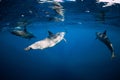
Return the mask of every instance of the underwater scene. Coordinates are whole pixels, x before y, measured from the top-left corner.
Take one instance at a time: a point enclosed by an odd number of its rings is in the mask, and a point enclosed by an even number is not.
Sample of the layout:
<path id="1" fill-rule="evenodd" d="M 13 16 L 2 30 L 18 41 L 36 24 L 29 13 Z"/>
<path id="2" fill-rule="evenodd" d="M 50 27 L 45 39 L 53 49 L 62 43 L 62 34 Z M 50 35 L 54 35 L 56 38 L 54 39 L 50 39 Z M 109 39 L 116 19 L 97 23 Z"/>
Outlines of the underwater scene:
<path id="1" fill-rule="evenodd" d="M 120 0 L 0 0 L 0 58 L 0 80 L 120 80 Z"/>

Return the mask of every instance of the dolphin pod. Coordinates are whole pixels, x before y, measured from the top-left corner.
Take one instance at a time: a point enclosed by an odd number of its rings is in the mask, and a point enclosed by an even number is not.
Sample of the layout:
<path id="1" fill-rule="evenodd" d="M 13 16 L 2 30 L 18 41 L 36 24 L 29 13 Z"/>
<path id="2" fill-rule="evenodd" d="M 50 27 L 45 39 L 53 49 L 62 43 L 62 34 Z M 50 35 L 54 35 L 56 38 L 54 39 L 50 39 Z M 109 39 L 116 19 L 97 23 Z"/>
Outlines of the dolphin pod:
<path id="1" fill-rule="evenodd" d="M 55 34 L 50 31 L 48 31 L 48 35 L 49 34 L 45 39 L 37 41 L 30 45 L 23 50 L 27 51 L 37 49 L 38 49 L 42 50 L 50 47 L 54 47 L 55 45 L 59 43 L 63 40 L 66 42 L 66 39 L 64 37 L 66 33 L 64 32 L 58 32 Z M 113 46 L 113 45 L 107 35 L 107 31 L 106 30 L 103 32 L 96 32 L 96 39 L 97 39 L 106 45 L 108 49 L 109 49 L 111 53 L 111 57 L 114 58 L 115 56 L 115 52 Z M 16 27 L 10 31 L 11 33 L 17 36 L 18 36 L 28 39 L 34 38 L 35 36 L 27 31 L 25 26 L 23 30 L 21 30 L 21 27 Z"/>
<path id="2" fill-rule="evenodd" d="M 54 47 L 55 45 L 59 43 L 63 40 L 66 42 L 66 39 L 64 37 L 66 33 L 67 32 L 58 32 L 55 34 L 50 31 L 48 31 L 48 33 L 49 35 L 45 38 L 41 40 L 37 41 L 25 48 L 23 49 L 26 51 L 38 49 L 42 50 L 50 47 Z M 97 39 L 106 45 L 106 47 L 110 50 L 111 54 L 111 57 L 114 58 L 115 57 L 115 53 L 113 45 L 107 35 L 107 31 L 106 30 L 103 32 L 96 32 L 96 39 Z M 25 26 L 23 30 L 21 30 L 21 27 L 16 27 L 10 31 L 11 33 L 17 36 L 18 36 L 28 39 L 34 38 L 35 36 L 27 31 Z"/>
<path id="3" fill-rule="evenodd" d="M 25 48 L 24 50 L 28 51 L 32 49 L 38 49 L 42 50 L 46 48 L 53 47 L 54 46 L 63 40 L 66 40 L 64 39 L 65 33 L 66 32 L 59 32 L 55 34 L 51 33 L 53 32 L 48 31 L 49 35 L 48 37 L 42 40 L 36 42 Z"/>
<path id="4" fill-rule="evenodd" d="M 45 38 L 45 39 L 38 41 L 37 41 L 24 49 L 26 51 L 38 49 L 42 50 L 50 47 L 54 47 L 55 45 L 59 43 L 63 40 L 66 41 L 65 37 L 64 39 L 65 33 L 66 32 L 58 32 L 55 34 L 54 34 L 50 31 L 48 31 L 48 35 L 49 33 L 48 37 Z M 96 39 L 100 40 L 101 42 L 105 44 L 110 51 L 111 53 L 111 57 L 114 58 L 115 56 L 115 54 L 113 46 L 106 33 L 107 33 L 106 29 L 104 32 L 96 32 Z"/>
<path id="5" fill-rule="evenodd" d="M 107 33 L 106 29 L 104 32 L 97 32 L 96 35 L 96 39 L 100 40 L 102 42 L 107 46 L 111 53 L 111 57 L 114 58 L 115 56 L 115 54 L 113 46 L 106 33 Z"/>

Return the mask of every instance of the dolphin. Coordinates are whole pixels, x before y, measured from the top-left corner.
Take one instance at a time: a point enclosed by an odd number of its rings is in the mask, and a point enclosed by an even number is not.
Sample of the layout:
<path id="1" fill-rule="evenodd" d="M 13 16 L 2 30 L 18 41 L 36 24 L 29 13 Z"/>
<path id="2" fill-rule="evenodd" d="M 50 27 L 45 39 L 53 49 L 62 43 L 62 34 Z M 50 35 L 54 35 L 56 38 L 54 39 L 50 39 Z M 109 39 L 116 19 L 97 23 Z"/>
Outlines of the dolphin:
<path id="1" fill-rule="evenodd" d="M 37 0 L 38 3 L 46 3 L 57 2 L 65 2 L 62 0 Z"/>
<path id="2" fill-rule="evenodd" d="M 25 48 L 24 50 L 28 51 L 32 49 L 38 49 L 42 50 L 46 48 L 53 47 L 54 46 L 63 40 L 66 41 L 64 37 L 65 36 L 65 32 L 59 32 L 55 34 L 54 34 L 50 31 L 47 32 L 49 33 L 48 37 L 42 40 L 36 42 Z"/>
<path id="3" fill-rule="evenodd" d="M 114 58 L 115 56 L 115 54 L 113 46 L 106 33 L 107 33 L 106 29 L 103 33 L 99 32 L 96 32 L 96 39 L 100 40 L 102 42 L 107 46 L 110 51 L 112 55 L 111 57 Z"/>
<path id="4" fill-rule="evenodd" d="M 64 10 L 62 5 L 58 2 L 53 2 L 53 6 L 51 7 L 54 11 L 55 9 L 55 12 L 61 16 L 64 16 Z"/>
<path id="5" fill-rule="evenodd" d="M 54 2 L 51 0 L 37 0 L 39 4 L 40 3 L 48 3 L 46 2 L 50 3 L 48 2 Z"/>
<path id="6" fill-rule="evenodd" d="M 24 26 L 23 30 L 22 27 L 16 27 L 10 31 L 11 34 L 22 37 L 23 38 L 28 39 L 35 38 L 35 37 L 32 33 L 28 32 L 26 26 Z"/>
<path id="7" fill-rule="evenodd" d="M 98 3 L 102 3 L 100 2 L 107 3 L 101 7 L 106 7 L 111 6 L 115 4 L 120 4 L 120 0 L 96 0 L 97 2 Z"/>

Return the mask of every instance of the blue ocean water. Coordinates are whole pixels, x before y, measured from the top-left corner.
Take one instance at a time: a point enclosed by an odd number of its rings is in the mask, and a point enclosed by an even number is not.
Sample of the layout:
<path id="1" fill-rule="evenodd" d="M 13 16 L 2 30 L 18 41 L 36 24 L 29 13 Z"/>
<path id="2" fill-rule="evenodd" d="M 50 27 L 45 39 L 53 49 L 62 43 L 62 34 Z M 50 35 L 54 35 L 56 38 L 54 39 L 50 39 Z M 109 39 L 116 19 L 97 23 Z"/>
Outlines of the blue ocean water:
<path id="1" fill-rule="evenodd" d="M 52 5 L 47 3 L 42 4 L 38 4 L 36 1 L 32 0 L 27 0 L 23 1 L 19 0 L 15 1 L 9 0 L 5 0 L 0 3 L 0 18 L 1 16 L 0 25 L 0 30 L 1 28 L 0 34 L 1 38 L 0 39 L 0 73 L 1 75 L 0 80 L 120 80 L 120 44 L 120 36 L 119 38 L 120 30 L 120 5 L 114 5 L 106 8 L 102 8 L 101 5 L 103 4 L 95 4 L 95 0 L 91 0 L 82 2 L 78 0 L 77 2 L 69 2 L 61 3 L 63 6 L 65 10 L 65 21 L 55 22 L 57 21 L 49 21 L 45 14 L 41 11 L 45 10 L 50 12 L 52 13 L 55 11 L 49 10 L 48 5 Z M 62 41 L 55 46 L 53 47 L 42 50 L 36 50 L 26 51 L 23 49 L 35 42 L 43 39 L 47 37 L 48 35 L 48 30 L 52 31 L 54 33 L 65 31 L 66 33 L 65 37 L 66 41 Z M 15 27 L 17 26 L 13 24 L 17 22 L 26 20 L 30 22 L 27 26 L 27 30 L 36 36 L 37 37 L 30 40 L 22 38 L 18 36 L 13 35 L 8 31 L 11 27 Z M 111 41 L 114 47 L 115 51 L 115 56 L 117 56 L 113 59 L 111 58 L 111 54 L 109 50 L 103 43 L 96 39 L 96 32 L 104 32 L 104 30 L 107 30 L 107 34 Z M 32 10 L 33 14 L 26 13 L 30 10 Z M 24 13 L 24 17 L 21 18 L 19 15 L 23 15 Z M 102 16 L 100 15 L 106 15 L 104 16 L 100 17 Z"/>

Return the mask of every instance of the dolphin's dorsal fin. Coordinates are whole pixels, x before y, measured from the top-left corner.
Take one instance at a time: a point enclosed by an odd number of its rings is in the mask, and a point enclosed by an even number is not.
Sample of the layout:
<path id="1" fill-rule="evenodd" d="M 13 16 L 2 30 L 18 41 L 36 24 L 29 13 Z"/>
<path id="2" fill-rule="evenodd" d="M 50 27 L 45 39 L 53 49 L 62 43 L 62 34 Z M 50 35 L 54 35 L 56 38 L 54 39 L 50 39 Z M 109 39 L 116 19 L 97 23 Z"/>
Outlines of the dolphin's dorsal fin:
<path id="1" fill-rule="evenodd" d="M 102 33 L 105 35 L 106 35 L 107 31 L 106 30 Z"/>
<path id="2" fill-rule="evenodd" d="M 50 31 L 48 31 L 49 36 L 50 36 L 54 34 Z"/>

